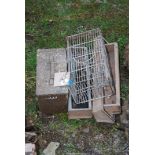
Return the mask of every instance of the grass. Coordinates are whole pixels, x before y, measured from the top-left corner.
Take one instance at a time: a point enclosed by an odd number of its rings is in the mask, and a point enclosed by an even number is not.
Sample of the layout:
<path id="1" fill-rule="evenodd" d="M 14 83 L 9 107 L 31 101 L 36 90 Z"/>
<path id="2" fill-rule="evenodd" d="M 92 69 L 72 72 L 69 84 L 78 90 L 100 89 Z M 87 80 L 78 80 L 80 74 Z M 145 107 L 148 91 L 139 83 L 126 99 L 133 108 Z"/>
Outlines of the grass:
<path id="1" fill-rule="evenodd" d="M 121 98 L 124 100 L 128 99 L 129 89 L 129 88 L 128 84 L 122 83 L 121 86 Z"/>
<path id="2" fill-rule="evenodd" d="M 26 15 L 25 22 L 26 44 L 25 52 L 26 62 L 26 115 L 31 116 L 36 126 L 41 129 L 43 128 L 43 125 L 39 118 L 35 116 L 39 113 L 38 112 L 37 101 L 35 96 L 36 74 L 36 53 L 37 49 L 42 48 L 57 48 L 66 47 L 65 37 L 74 33 L 78 33 L 78 29 L 82 27 L 87 30 L 99 27 L 103 33 L 104 36 L 108 42 L 118 42 L 119 49 L 120 63 L 120 72 L 123 72 L 124 56 L 125 45 L 128 43 L 128 0 L 114 0 L 116 1 L 108 0 L 102 0 L 102 3 L 96 3 L 95 0 L 51 0 L 40 0 L 34 1 L 30 0 L 26 0 Z M 85 126 L 85 124 L 90 125 L 96 126 L 96 122 L 92 119 L 84 120 L 68 120 L 66 114 L 58 114 L 58 121 L 48 126 L 52 129 L 56 129 L 60 128 L 71 129 L 67 132 L 71 132 L 79 128 Z M 126 99 L 128 95 L 128 84 L 122 84 L 121 87 L 121 98 Z M 74 146 L 69 147 L 74 149 Z M 61 126 L 63 123 L 63 127 Z"/>
<path id="3" fill-rule="evenodd" d="M 54 122 L 51 123 L 50 128 L 54 130 L 57 130 L 61 128 L 65 130 L 66 132 L 70 132 L 71 133 L 78 129 L 79 128 L 92 125 L 95 126 L 97 124 L 94 119 L 80 120 L 81 119 L 77 120 L 68 120 L 68 117 L 66 113 L 59 113 L 61 114 L 57 114 L 57 118 L 58 120 Z"/>

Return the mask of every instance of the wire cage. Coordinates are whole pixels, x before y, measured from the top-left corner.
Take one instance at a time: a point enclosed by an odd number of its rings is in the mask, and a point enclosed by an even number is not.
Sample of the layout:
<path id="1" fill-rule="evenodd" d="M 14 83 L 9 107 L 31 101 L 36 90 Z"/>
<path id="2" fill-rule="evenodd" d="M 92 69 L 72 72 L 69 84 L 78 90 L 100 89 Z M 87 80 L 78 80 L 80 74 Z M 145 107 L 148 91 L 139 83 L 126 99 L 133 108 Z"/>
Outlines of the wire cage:
<path id="1" fill-rule="evenodd" d="M 67 56 L 68 70 L 70 73 L 70 78 L 69 89 L 70 93 L 76 104 L 86 103 L 87 102 L 102 98 L 109 97 L 115 93 L 115 91 L 108 60 L 108 58 L 106 50 L 104 43 L 104 39 L 102 35 L 101 31 L 98 27 L 97 29 L 90 30 L 85 32 L 73 35 L 67 37 Z M 107 86 L 109 91 L 105 93 Z"/>

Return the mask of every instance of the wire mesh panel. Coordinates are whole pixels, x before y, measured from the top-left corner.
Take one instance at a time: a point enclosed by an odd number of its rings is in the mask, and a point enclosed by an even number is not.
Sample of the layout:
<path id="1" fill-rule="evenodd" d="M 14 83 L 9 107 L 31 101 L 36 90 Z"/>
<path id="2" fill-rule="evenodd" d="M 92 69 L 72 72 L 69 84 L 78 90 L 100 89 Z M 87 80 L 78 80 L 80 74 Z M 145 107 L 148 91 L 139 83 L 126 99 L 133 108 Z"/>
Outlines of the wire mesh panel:
<path id="1" fill-rule="evenodd" d="M 90 101 L 97 99 L 111 96 L 114 92 L 114 89 L 112 79 L 110 72 L 106 50 L 103 39 L 100 29 L 92 29 L 94 30 L 87 31 L 83 33 L 72 35 L 67 37 L 67 52 L 68 70 L 70 73 L 70 80 L 69 89 L 72 96 L 76 104 L 84 103 Z M 108 94 L 104 93 L 105 87 L 109 87 L 111 91 L 108 91 Z"/>

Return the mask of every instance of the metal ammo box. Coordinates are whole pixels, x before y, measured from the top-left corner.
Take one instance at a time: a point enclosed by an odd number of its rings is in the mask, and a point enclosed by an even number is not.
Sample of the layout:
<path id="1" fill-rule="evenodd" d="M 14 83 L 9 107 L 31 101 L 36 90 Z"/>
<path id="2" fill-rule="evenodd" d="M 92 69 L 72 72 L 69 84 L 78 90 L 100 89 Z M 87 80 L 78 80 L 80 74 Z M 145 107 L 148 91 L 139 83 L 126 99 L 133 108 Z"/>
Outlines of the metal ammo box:
<path id="1" fill-rule="evenodd" d="M 36 88 L 36 95 L 38 96 L 39 108 L 42 113 L 47 114 L 51 114 L 61 112 L 67 112 L 68 93 L 68 89 L 64 86 L 58 87 L 54 87 L 54 73 L 57 72 L 67 72 L 66 53 L 65 48 L 59 48 L 57 49 L 38 49 L 37 54 L 37 69 Z"/>

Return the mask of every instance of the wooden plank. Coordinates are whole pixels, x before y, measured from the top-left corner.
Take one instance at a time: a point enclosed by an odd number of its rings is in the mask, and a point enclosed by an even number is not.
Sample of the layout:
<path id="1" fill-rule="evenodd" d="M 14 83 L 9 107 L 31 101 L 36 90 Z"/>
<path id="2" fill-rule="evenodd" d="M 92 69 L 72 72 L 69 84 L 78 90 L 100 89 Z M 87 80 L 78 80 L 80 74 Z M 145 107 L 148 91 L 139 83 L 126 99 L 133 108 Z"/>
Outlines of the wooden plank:
<path id="1" fill-rule="evenodd" d="M 93 103 L 92 112 L 94 117 L 97 122 L 114 123 L 114 122 L 107 114 L 103 109 L 103 99 L 96 99 L 98 100 L 94 100 Z"/>
<path id="2" fill-rule="evenodd" d="M 108 113 L 113 114 L 120 114 L 121 112 L 121 106 L 117 104 L 107 104 L 105 105 L 104 106 L 105 109 Z"/>
<path id="3" fill-rule="evenodd" d="M 109 55 L 109 61 L 112 72 L 113 79 L 114 79 L 116 94 L 112 96 L 109 98 L 105 98 L 104 105 L 105 110 L 109 113 L 112 114 L 119 114 L 121 113 L 120 96 L 120 86 L 119 69 L 119 61 L 118 44 L 116 43 L 108 43 L 110 44 L 106 44 L 107 51 Z M 107 91 L 109 91 L 108 88 Z"/>
<path id="4" fill-rule="evenodd" d="M 93 116 L 94 115 L 96 121 L 99 122 L 110 123 L 114 123 L 114 121 L 102 110 L 100 110 L 96 112 L 93 112 Z"/>
<path id="5" fill-rule="evenodd" d="M 71 119 L 75 119 L 88 118 L 92 118 L 92 107 L 91 102 L 88 102 L 88 108 L 81 108 L 83 107 L 79 108 L 73 107 L 73 102 L 75 102 L 71 99 L 71 95 L 69 95 L 68 104 L 68 118 Z"/>
<path id="6" fill-rule="evenodd" d="M 82 109 L 84 110 L 80 109 L 82 110 L 77 109 L 75 112 L 75 110 L 73 111 L 69 111 L 68 114 L 68 118 L 71 119 L 81 119 L 92 118 L 92 110 L 89 110 L 85 109 L 87 110 Z"/>

